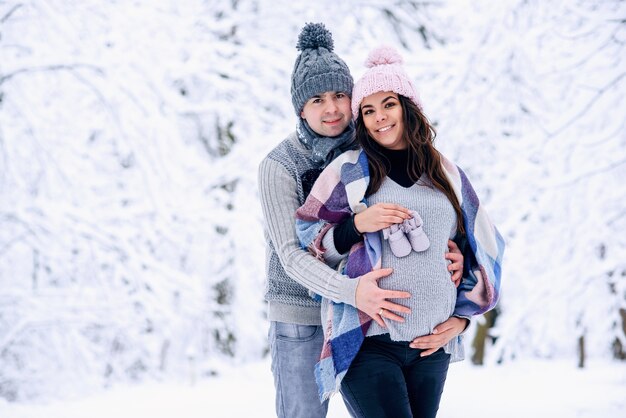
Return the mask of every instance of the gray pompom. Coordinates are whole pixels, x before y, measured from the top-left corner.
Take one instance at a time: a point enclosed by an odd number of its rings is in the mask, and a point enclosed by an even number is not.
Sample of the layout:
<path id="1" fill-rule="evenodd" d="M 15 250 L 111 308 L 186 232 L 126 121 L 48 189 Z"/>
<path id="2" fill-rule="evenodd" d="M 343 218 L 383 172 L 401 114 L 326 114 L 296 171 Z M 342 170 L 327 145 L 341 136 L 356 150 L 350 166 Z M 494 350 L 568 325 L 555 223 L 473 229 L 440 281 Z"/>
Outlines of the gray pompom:
<path id="1" fill-rule="evenodd" d="M 296 48 L 301 51 L 308 49 L 318 48 L 322 47 L 332 52 L 334 47 L 332 36 L 322 23 L 307 23 L 300 33 Z"/>

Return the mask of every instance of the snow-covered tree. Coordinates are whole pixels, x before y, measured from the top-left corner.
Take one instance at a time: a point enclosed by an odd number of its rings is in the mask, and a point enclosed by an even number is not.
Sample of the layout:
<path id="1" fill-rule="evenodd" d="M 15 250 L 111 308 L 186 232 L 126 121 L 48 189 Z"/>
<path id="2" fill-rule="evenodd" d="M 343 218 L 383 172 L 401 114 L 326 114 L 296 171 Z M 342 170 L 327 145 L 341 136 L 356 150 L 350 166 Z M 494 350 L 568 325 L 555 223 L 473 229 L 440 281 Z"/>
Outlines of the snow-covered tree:
<path id="1" fill-rule="evenodd" d="M 623 203 L 626 198 L 626 150 L 625 108 L 626 68 L 624 44 L 626 33 L 623 20 L 626 10 L 624 3 L 617 1 L 595 2 L 586 1 L 552 2 L 512 1 L 495 4 L 491 2 L 473 2 L 465 17 L 470 25 L 461 32 L 459 42 L 451 42 L 448 49 L 454 59 L 446 66 L 452 70 L 442 80 L 450 91 L 437 113 L 442 121 L 442 132 L 458 141 L 455 153 L 472 178 L 477 178 L 491 211 L 508 242 L 503 283 L 502 315 L 498 318 L 497 343 L 492 360 L 503 360 L 522 355 L 553 357 L 574 355 L 583 339 L 589 356 L 608 356 L 617 341 L 623 348 L 625 341 L 623 317 L 619 315 L 626 307 L 626 242 L 620 233 L 626 225 Z"/>
<path id="2" fill-rule="evenodd" d="M 244 361 L 262 356 L 266 349 L 263 295 L 264 251 L 260 208 L 255 191 L 258 161 L 296 126 L 289 91 L 297 34 L 305 22 L 324 22 L 333 33 L 336 49 L 358 78 L 370 48 L 389 43 L 402 51 L 409 73 L 414 76 L 428 115 L 438 125 L 438 147 L 465 168 L 508 243 L 496 345 L 489 350 L 491 360 L 505 360 L 524 355 L 557 356 L 574 354 L 580 337 L 584 337 L 587 355 L 606 355 L 616 341 L 626 346 L 620 310 L 625 310 L 624 217 L 624 163 L 626 155 L 624 121 L 624 3 L 617 1 L 394 1 L 385 3 L 369 1 L 202 0 L 106 3 L 91 1 L 74 3 L 0 0 L 0 398 L 20 399 L 78 391 L 126 380 L 169 378 L 186 382 L 218 370 L 222 361 Z"/>

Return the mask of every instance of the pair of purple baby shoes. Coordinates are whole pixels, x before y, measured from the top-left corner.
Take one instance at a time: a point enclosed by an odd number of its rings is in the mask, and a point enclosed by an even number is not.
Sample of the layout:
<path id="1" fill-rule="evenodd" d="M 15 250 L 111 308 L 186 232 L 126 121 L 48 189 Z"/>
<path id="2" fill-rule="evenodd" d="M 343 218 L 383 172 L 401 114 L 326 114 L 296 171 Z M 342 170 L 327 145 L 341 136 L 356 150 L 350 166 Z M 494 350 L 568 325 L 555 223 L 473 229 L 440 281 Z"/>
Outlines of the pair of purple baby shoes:
<path id="1" fill-rule="evenodd" d="M 423 229 L 423 221 L 417 211 L 411 211 L 412 217 L 399 224 L 394 224 L 387 228 L 383 229 L 383 235 L 384 239 L 388 240 L 393 254 L 397 257 L 402 257 L 406 256 L 413 250 L 417 252 L 422 252 L 429 248 L 430 242 Z"/>

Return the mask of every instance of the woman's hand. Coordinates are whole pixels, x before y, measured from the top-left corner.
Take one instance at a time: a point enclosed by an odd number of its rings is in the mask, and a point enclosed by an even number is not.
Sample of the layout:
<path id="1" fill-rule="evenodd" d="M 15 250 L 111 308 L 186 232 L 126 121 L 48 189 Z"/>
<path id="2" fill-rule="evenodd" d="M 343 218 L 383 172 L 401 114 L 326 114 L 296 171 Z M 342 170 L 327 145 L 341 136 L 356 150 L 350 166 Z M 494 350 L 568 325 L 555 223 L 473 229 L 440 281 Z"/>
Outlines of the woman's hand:
<path id="1" fill-rule="evenodd" d="M 445 258 L 452 262 L 448 265 L 448 269 L 452 274 L 451 278 L 457 288 L 461 281 L 463 274 L 463 268 L 464 258 L 459 248 L 455 242 L 451 240 L 448 240 L 448 247 L 450 252 L 445 254 Z"/>
<path id="2" fill-rule="evenodd" d="M 354 223 L 355 227 L 359 233 L 374 232 L 379 231 L 392 225 L 393 224 L 398 224 L 411 217 L 409 209 L 399 205 L 388 203 L 379 203 L 369 207 L 362 212 L 354 216 Z"/>
<path id="3" fill-rule="evenodd" d="M 420 357 L 427 356 L 435 352 L 440 348 L 447 344 L 451 339 L 463 332 L 469 323 L 468 319 L 456 317 L 453 316 L 435 327 L 432 334 L 415 338 L 410 344 L 410 347 L 425 350 L 420 355 Z"/>

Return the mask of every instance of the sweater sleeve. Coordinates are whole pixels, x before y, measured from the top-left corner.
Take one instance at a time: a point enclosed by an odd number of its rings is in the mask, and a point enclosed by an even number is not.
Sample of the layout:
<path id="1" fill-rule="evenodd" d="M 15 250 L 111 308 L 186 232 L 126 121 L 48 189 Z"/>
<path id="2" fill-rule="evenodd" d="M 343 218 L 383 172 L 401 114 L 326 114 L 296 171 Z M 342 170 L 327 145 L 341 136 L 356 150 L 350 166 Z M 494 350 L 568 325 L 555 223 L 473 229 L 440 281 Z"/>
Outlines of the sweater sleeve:
<path id="1" fill-rule="evenodd" d="M 352 246 L 363 239 L 356 230 L 353 225 L 352 216 L 343 222 L 329 229 L 324 235 L 322 239 L 322 245 L 325 251 L 324 250 L 323 256 L 325 261 L 329 266 L 334 267 L 338 265 L 341 261 L 347 257 Z"/>
<path id="2" fill-rule="evenodd" d="M 358 233 L 354 224 L 354 215 L 348 218 L 334 228 L 333 233 L 334 244 L 338 253 L 343 254 L 347 254 L 352 246 L 362 240 L 362 236 Z"/>
<path id="3" fill-rule="evenodd" d="M 299 206 L 296 182 L 282 165 L 276 161 L 266 158 L 261 163 L 259 167 L 259 195 L 265 221 L 265 227 L 283 268 L 288 275 L 303 286 L 317 294 L 336 302 L 341 302 L 356 306 L 355 295 L 359 279 L 352 279 L 338 273 L 316 258 L 307 251 L 301 248 L 295 229 L 295 213 Z"/>

